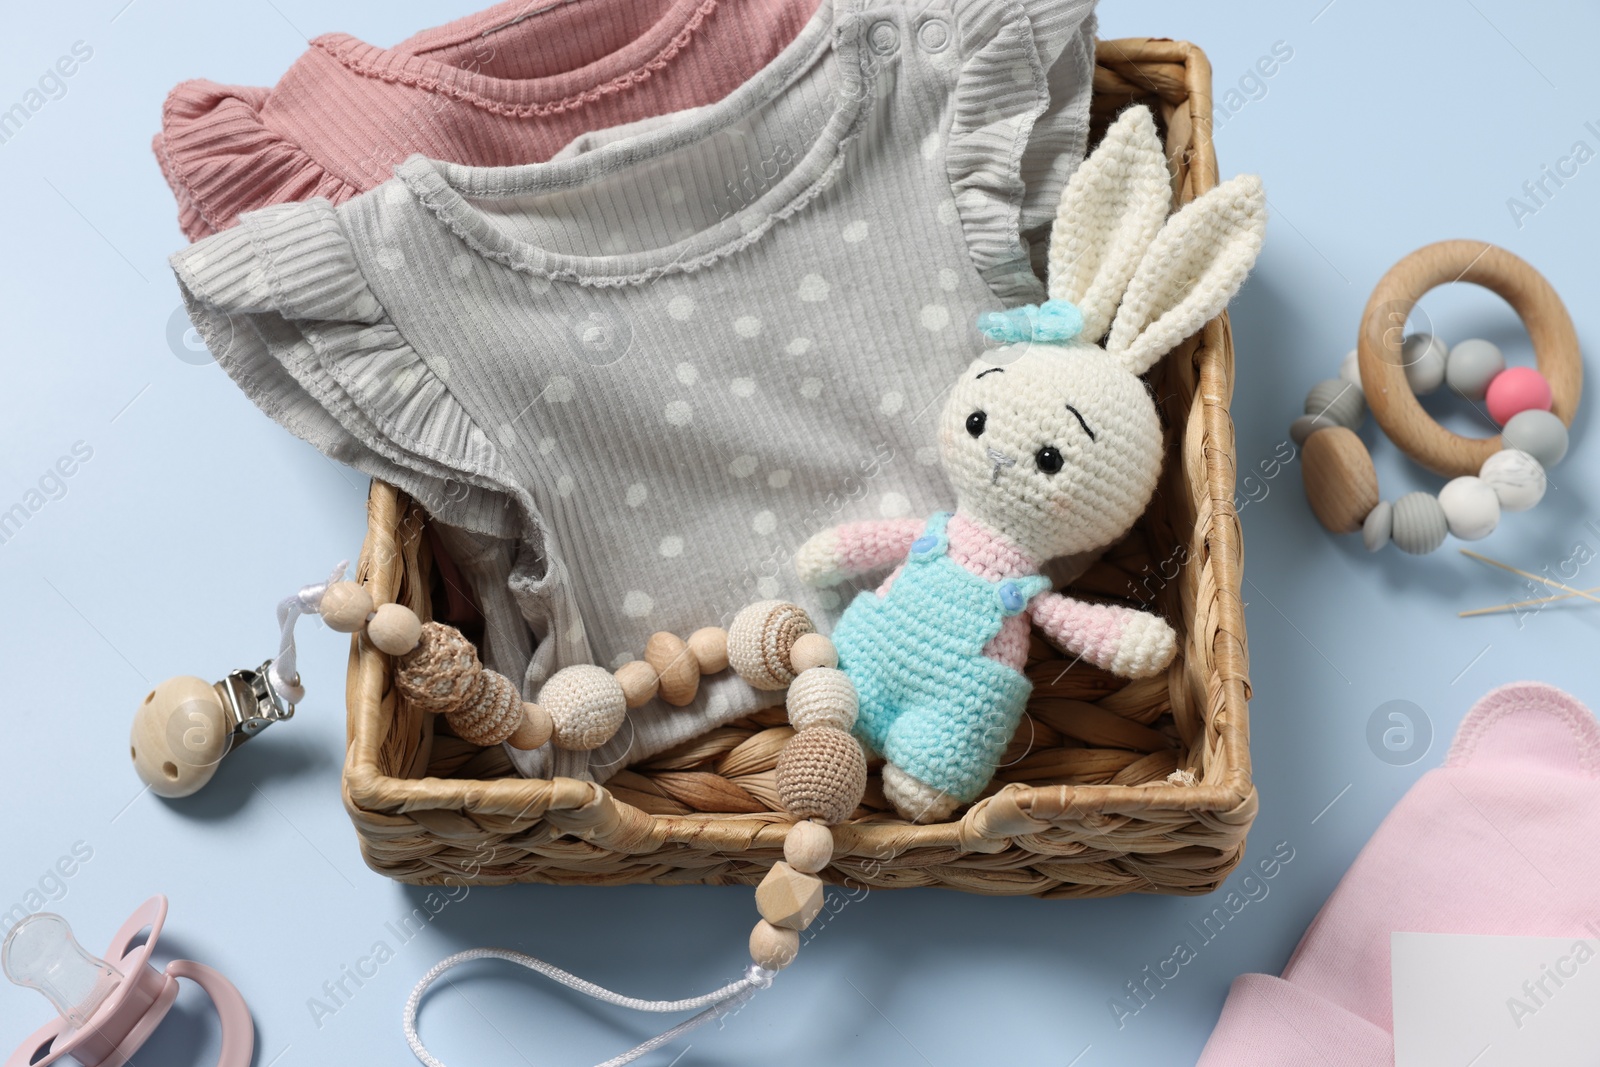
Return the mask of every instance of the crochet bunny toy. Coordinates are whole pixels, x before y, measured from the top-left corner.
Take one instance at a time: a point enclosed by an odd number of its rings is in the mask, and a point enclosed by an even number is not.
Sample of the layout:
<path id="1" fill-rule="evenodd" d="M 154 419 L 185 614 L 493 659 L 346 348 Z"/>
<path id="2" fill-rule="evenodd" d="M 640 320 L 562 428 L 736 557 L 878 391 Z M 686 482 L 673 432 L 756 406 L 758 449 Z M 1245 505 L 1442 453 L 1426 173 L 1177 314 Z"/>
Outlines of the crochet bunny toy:
<path id="1" fill-rule="evenodd" d="M 841 668 L 859 692 L 858 738 L 885 758 L 884 792 L 903 816 L 918 822 L 941 820 L 985 789 L 1019 721 L 1032 685 L 1023 672 L 1031 622 L 1065 652 L 1124 677 L 1146 677 L 1165 669 L 1175 654 L 1175 633 L 1162 618 L 1130 608 L 1084 603 L 1053 592 L 1038 567 L 1052 558 L 1105 548 L 1123 536 L 1149 503 L 1160 469 L 1164 443 L 1153 398 L 1139 375 L 1225 307 L 1254 263 L 1265 233 L 1264 193 L 1255 176 L 1239 176 L 1195 200 L 1168 220 L 1170 185 L 1163 148 L 1148 108 L 1135 107 L 1122 114 L 1063 191 L 1049 254 L 1049 302 L 983 317 L 982 332 L 1002 343 L 974 362 L 957 382 L 939 422 L 940 458 L 955 491 L 956 511 L 927 519 L 850 523 L 817 533 L 797 552 L 801 580 L 824 587 L 888 566 L 896 567 L 878 589 L 857 595 L 832 633 Z"/>

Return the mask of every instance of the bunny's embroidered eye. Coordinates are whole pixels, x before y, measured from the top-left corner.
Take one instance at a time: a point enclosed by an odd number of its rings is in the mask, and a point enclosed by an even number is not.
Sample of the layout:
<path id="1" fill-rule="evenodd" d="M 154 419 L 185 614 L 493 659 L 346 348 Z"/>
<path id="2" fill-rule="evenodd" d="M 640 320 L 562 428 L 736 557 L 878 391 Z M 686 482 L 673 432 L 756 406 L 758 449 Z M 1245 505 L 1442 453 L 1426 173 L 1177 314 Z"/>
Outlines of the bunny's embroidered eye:
<path id="1" fill-rule="evenodd" d="M 1062 469 L 1064 461 L 1060 451 L 1054 446 L 1044 446 L 1035 455 L 1035 461 L 1039 470 L 1048 475 L 1054 475 Z"/>
<path id="2" fill-rule="evenodd" d="M 983 434 L 986 424 L 986 413 L 980 410 L 970 413 L 966 420 L 965 425 L 968 434 L 975 438 L 979 437 Z"/>

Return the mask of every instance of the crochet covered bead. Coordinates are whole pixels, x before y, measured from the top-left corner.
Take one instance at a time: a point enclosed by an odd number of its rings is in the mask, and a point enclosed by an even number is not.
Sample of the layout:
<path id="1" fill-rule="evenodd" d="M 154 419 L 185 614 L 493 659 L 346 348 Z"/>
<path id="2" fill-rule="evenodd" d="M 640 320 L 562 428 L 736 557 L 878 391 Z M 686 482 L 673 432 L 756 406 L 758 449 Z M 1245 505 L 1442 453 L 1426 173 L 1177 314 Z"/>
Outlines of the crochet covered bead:
<path id="1" fill-rule="evenodd" d="M 489 747 L 505 741 L 521 726 L 524 719 L 523 703 L 516 686 L 510 679 L 492 670 L 484 669 L 479 671 L 474 689 L 462 706 L 446 714 L 446 720 L 453 731 L 464 740 L 482 747 Z"/>
<path id="2" fill-rule="evenodd" d="M 866 760 L 860 744 L 848 733 L 831 727 L 819 726 L 799 731 L 785 746 L 778 759 L 776 774 L 779 798 L 786 810 L 799 819 L 817 819 L 830 826 L 847 820 L 860 803 L 866 789 Z"/>
<path id="3" fill-rule="evenodd" d="M 626 700 L 622 687 L 610 672 L 594 665 L 576 665 L 559 670 L 543 686 L 537 702 L 550 716 L 553 724 L 553 739 L 558 747 L 569 750 L 584 751 L 599 748 L 616 733 L 626 714 Z"/>
<path id="4" fill-rule="evenodd" d="M 456 628 L 435 622 L 422 624 L 418 645 L 401 660 L 395 672 L 395 684 L 401 695 L 415 707 L 427 712 L 447 712 L 461 706 L 472 692 L 481 668 L 476 649 Z"/>
<path id="5" fill-rule="evenodd" d="M 798 730 L 827 725 L 847 732 L 854 726 L 858 711 L 858 700 L 855 688 L 846 674 L 839 670 L 825 667 L 815 667 L 800 674 L 789 687 L 786 700 L 790 724 Z"/>
<path id="6" fill-rule="evenodd" d="M 814 632 L 814 628 L 805 610 L 791 603 L 773 600 L 754 603 L 741 610 L 729 628 L 727 647 L 728 661 L 738 675 L 754 688 L 767 691 L 782 690 L 796 678 L 790 657 L 794 644 L 803 635 Z"/>

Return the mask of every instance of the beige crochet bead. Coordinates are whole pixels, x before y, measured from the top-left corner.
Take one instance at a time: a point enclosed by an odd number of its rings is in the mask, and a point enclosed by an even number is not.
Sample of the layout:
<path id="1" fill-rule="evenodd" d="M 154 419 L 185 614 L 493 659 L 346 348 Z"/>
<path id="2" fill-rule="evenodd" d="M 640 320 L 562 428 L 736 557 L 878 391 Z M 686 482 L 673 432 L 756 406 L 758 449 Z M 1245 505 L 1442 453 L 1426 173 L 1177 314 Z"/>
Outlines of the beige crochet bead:
<path id="1" fill-rule="evenodd" d="M 623 690 L 626 704 L 629 709 L 640 707 L 652 700 L 657 695 L 659 678 L 655 669 L 648 663 L 641 660 L 634 660 L 626 663 L 615 671 L 616 679 Z"/>
<path id="2" fill-rule="evenodd" d="M 697 691 L 701 671 L 696 658 L 685 642 L 674 634 L 666 632 L 657 632 L 648 639 L 643 659 L 659 676 L 659 696 L 667 704 L 682 707 L 692 702 Z"/>
<path id="3" fill-rule="evenodd" d="M 362 629 L 373 610 L 373 601 L 366 589 L 358 583 L 340 580 L 329 585 L 324 592 L 319 607 L 319 612 L 326 625 L 337 632 L 354 633 Z"/>
<path id="4" fill-rule="evenodd" d="M 753 962 L 766 970 L 777 971 L 786 967 L 796 958 L 799 948 L 799 933 L 795 930 L 780 928 L 763 919 L 753 928 L 749 942 L 750 954 Z"/>
<path id="5" fill-rule="evenodd" d="M 833 852 L 833 833 L 822 823 L 808 820 L 794 824 L 790 829 L 784 841 L 784 853 L 786 862 L 795 869 L 803 873 L 814 874 L 826 868 L 831 861 Z"/>
<path id="6" fill-rule="evenodd" d="M 860 744 L 847 732 L 828 726 L 817 726 L 797 732 L 784 747 L 777 762 L 776 777 L 779 798 L 786 810 L 799 819 L 815 818 L 829 825 L 838 824 L 849 818 L 861 802 L 866 786 L 866 760 Z"/>
<path id="7" fill-rule="evenodd" d="M 507 740 L 524 722 L 523 704 L 516 686 L 510 679 L 490 669 L 483 669 L 478 673 L 476 686 L 466 702 L 455 710 L 446 713 L 446 721 L 459 738 L 481 747 L 489 747 Z"/>
<path id="8" fill-rule="evenodd" d="M 394 602 L 377 606 L 374 616 L 365 626 L 368 640 L 381 651 L 394 656 L 405 655 L 415 648 L 420 638 L 422 624 L 416 614 L 406 606 Z"/>
<path id="9" fill-rule="evenodd" d="M 838 654 L 831 640 L 819 633 L 809 633 L 801 636 L 797 639 L 791 652 L 791 665 L 796 675 L 817 667 L 835 668 L 838 663 Z"/>
<path id="10" fill-rule="evenodd" d="M 610 672 L 595 665 L 577 665 L 561 669 L 544 684 L 537 702 L 552 718 L 554 743 L 562 749 L 584 751 L 600 747 L 616 733 L 626 714 L 626 699 L 621 686 Z"/>
<path id="11" fill-rule="evenodd" d="M 481 667 L 475 647 L 455 628 L 436 622 L 423 623 L 418 645 L 400 660 L 394 675 L 396 689 L 415 707 L 428 712 L 448 712 L 462 705 L 476 684 Z"/>
<path id="12" fill-rule="evenodd" d="M 728 667 L 728 632 L 720 627 L 706 627 L 694 632 L 688 639 L 689 648 L 694 652 L 702 674 L 709 675 L 719 673 Z"/>
<path id="13" fill-rule="evenodd" d="M 525 751 L 537 749 L 545 745 L 553 736 L 553 723 L 549 714 L 538 704 L 523 702 L 523 721 L 506 741 L 513 747 Z"/>
<path id="14" fill-rule="evenodd" d="M 830 726 L 847 732 L 854 726 L 858 712 L 858 695 L 848 676 L 834 668 L 818 666 L 802 672 L 791 684 L 787 693 L 786 702 L 790 724 L 798 730 L 821 726 Z"/>
<path id="15" fill-rule="evenodd" d="M 805 634 L 814 632 L 814 627 L 803 609 L 791 603 L 773 600 L 754 603 L 741 610 L 728 631 L 728 661 L 742 679 L 756 689 L 767 691 L 783 689 L 794 680 L 795 674 L 791 664 L 791 653 L 796 641 Z"/>
<path id="16" fill-rule="evenodd" d="M 805 929 L 821 910 L 824 900 L 823 882 L 814 875 L 797 871 L 784 861 L 778 861 L 756 889 L 756 904 L 763 918 L 777 927 L 799 931 Z"/>

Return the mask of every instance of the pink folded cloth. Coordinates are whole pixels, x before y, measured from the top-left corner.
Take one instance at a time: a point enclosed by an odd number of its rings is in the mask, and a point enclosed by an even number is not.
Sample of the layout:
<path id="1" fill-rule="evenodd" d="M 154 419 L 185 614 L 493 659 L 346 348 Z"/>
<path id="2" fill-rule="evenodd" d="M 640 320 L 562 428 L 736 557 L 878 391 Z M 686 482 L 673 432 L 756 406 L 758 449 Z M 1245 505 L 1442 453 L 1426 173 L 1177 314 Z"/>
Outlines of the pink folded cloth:
<path id="1" fill-rule="evenodd" d="M 324 197 L 338 204 L 390 178 L 393 166 L 413 153 L 474 166 L 502 166 L 544 161 L 581 134 L 718 101 L 762 69 L 793 40 L 818 7 L 819 0 L 596 0 L 535 6 L 524 0 L 509 0 L 479 13 L 418 34 L 391 49 L 375 47 L 345 34 L 320 35 L 273 89 L 221 85 L 200 79 L 181 83 L 169 94 L 153 149 L 179 204 L 180 226 L 191 241 L 231 226 L 240 213 L 272 204 Z"/>
<path id="2" fill-rule="evenodd" d="M 1568 694 L 1547 685 L 1525 682 L 1497 688 L 1482 699 L 1464 720 L 1444 765 L 1421 778 L 1384 820 L 1306 932 L 1280 978 L 1251 973 L 1237 978 L 1199 1067 L 1260 1067 L 1314 1063 L 1331 1067 L 1369 1067 L 1393 1064 L 1389 934 L 1393 931 L 1590 938 L 1600 889 L 1600 727 L 1589 710 Z"/>

